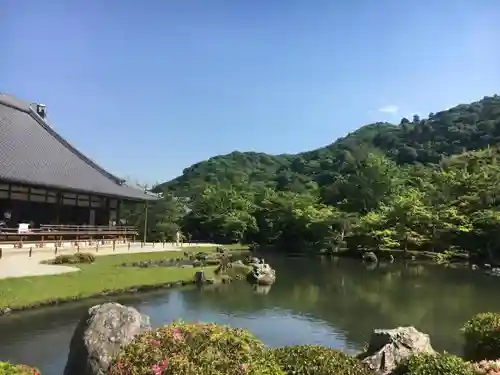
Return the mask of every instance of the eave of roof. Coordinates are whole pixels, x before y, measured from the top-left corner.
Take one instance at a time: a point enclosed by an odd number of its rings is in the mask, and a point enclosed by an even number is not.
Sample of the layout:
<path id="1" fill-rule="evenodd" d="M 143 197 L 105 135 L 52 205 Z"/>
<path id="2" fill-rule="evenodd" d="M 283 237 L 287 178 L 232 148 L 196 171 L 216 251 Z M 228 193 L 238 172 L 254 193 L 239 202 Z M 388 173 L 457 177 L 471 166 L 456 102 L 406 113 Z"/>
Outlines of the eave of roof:
<path id="1" fill-rule="evenodd" d="M 141 190 L 125 185 L 121 179 L 108 172 L 80 152 L 50 127 L 46 120 L 39 116 L 31 104 L 8 95 L 0 94 L 0 179 L 10 181 L 86 192 L 111 196 L 136 201 L 144 201 L 157 200 L 158 198 Z"/>

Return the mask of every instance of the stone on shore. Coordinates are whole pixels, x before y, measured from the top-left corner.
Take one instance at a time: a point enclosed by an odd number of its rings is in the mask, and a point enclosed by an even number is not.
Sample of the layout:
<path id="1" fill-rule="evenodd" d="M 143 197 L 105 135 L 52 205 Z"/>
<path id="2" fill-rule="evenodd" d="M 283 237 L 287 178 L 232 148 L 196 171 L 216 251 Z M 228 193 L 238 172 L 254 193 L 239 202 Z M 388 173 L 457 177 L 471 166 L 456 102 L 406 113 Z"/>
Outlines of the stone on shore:
<path id="1" fill-rule="evenodd" d="M 151 329 L 150 321 L 148 316 L 140 314 L 136 309 L 116 303 L 105 303 L 90 308 L 77 325 L 70 343 L 70 351 L 63 375 L 103 375 L 107 374 L 109 366 L 117 354 L 121 346 L 130 343 L 134 336 Z"/>
<path id="2" fill-rule="evenodd" d="M 411 327 L 400 327 L 393 329 L 377 329 L 373 331 L 371 337 L 367 351 L 357 356 L 370 368 L 380 374 L 384 375 L 389 374 L 396 368 L 399 363 L 413 354 L 424 353 L 434 354 L 435 352 L 431 345 L 429 335 L 423 333 L 410 326 Z"/>

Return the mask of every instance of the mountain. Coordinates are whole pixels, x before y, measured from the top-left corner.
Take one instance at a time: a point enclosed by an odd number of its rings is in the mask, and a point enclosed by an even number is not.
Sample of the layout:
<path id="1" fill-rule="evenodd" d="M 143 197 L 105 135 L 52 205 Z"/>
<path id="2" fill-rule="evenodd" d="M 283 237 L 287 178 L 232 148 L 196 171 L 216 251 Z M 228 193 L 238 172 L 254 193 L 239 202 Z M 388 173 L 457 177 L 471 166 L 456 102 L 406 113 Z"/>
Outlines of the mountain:
<path id="1" fill-rule="evenodd" d="M 342 174 L 353 172 L 369 153 L 382 153 L 400 165 L 409 164 L 438 164 L 446 157 L 483 148 L 500 143 L 500 95 L 493 95 L 469 104 L 461 104 L 453 108 L 436 113 L 430 113 L 428 118 L 422 119 L 415 115 L 412 119 L 402 118 L 399 124 L 377 123 L 366 125 L 327 146 L 303 153 L 274 155 L 254 152 L 233 152 L 229 154 L 216 156 L 186 168 L 181 176 L 157 186 L 155 190 L 167 190 L 181 196 L 189 196 L 210 185 L 223 186 L 234 185 L 255 188 L 262 186 L 272 187 L 276 189 L 300 192 L 329 186 Z"/>

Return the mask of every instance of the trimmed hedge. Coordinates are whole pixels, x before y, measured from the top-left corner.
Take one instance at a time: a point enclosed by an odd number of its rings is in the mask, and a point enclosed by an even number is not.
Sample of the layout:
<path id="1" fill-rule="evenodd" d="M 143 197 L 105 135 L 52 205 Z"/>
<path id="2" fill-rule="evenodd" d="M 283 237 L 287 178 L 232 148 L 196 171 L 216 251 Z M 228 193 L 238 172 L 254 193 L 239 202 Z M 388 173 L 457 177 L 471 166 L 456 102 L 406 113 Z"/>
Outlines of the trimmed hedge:
<path id="1" fill-rule="evenodd" d="M 473 369 L 470 363 L 465 361 L 459 357 L 445 353 L 446 354 L 420 354 L 410 357 L 398 366 L 393 375 L 475 375 L 477 374 Z"/>
<path id="2" fill-rule="evenodd" d="M 0 360 L 0 375 L 41 375 L 38 369 L 24 365 L 15 364 L 11 364 L 7 362 L 1 362 Z"/>
<path id="3" fill-rule="evenodd" d="M 312 345 L 298 345 L 296 346 L 289 346 L 270 350 L 273 356 L 287 375 L 346 375 L 372 375 L 375 373 L 367 368 L 358 360 L 339 351 L 324 347 Z"/>
<path id="4" fill-rule="evenodd" d="M 150 374 L 159 375 L 236 375 L 240 374 L 251 375 L 285 375 L 277 363 L 270 358 L 267 351 L 262 343 L 247 331 L 214 324 L 183 324 L 178 321 L 170 325 L 138 336 L 128 345 L 123 348 L 109 370 L 109 375 Z"/>
<path id="5" fill-rule="evenodd" d="M 466 323 L 462 329 L 465 341 L 464 350 L 464 355 L 467 360 L 479 361 L 484 359 L 493 360 L 500 358 L 500 314 L 496 313 L 482 313 L 476 315 Z"/>
<path id="6" fill-rule="evenodd" d="M 80 252 L 72 254 L 64 254 L 60 255 L 53 259 L 48 262 L 50 264 L 60 265 L 65 264 L 78 264 L 85 263 L 87 264 L 95 262 L 95 256 L 90 253 L 78 253 Z"/>

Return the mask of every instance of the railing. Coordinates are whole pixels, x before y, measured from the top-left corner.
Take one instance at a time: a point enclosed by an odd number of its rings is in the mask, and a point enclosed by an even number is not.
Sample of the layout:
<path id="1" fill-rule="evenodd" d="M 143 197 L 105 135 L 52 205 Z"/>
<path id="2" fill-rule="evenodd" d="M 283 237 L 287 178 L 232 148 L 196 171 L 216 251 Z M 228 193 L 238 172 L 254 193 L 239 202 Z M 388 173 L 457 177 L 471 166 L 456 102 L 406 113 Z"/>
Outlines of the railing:
<path id="1" fill-rule="evenodd" d="M 61 246 L 64 243 L 70 242 L 75 246 L 79 246 L 80 242 L 85 242 L 90 245 L 93 242 L 99 242 L 104 243 L 108 241 L 121 241 L 125 242 L 131 239 L 135 240 L 135 236 L 138 234 L 136 229 L 131 226 L 102 226 L 80 225 L 40 225 L 40 228 L 35 228 L 19 233 L 18 228 L 0 228 L 0 244 L 13 244 L 15 247 L 22 248 L 24 244 L 33 244 L 37 247 L 43 247 L 48 243 L 52 243 L 57 246 Z"/>

